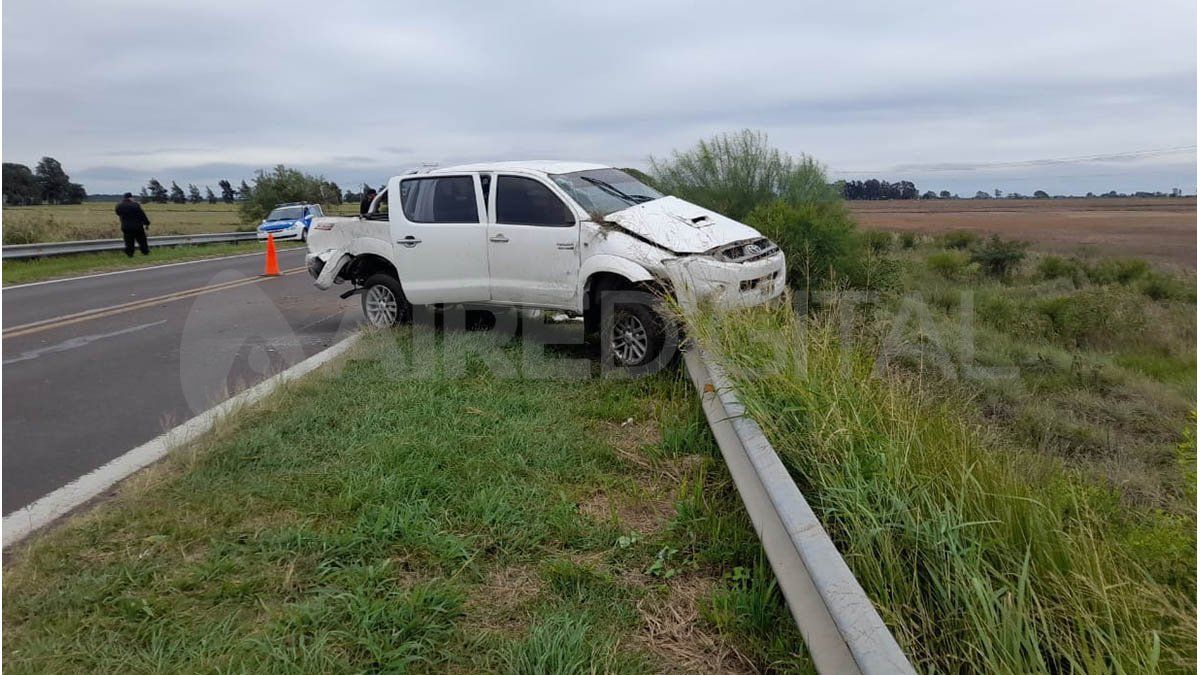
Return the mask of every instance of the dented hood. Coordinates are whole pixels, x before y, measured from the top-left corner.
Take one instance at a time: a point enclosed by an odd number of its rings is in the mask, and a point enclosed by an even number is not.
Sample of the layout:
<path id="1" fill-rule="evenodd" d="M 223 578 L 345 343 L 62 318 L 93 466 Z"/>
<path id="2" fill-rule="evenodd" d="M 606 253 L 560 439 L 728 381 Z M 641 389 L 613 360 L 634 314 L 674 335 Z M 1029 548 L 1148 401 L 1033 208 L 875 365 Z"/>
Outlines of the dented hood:
<path id="1" fill-rule="evenodd" d="M 609 214 L 606 218 L 635 234 L 676 253 L 702 253 L 721 245 L 762 236 L 754 228 L 722 215 L 676 197 L 665 197 Z"/>

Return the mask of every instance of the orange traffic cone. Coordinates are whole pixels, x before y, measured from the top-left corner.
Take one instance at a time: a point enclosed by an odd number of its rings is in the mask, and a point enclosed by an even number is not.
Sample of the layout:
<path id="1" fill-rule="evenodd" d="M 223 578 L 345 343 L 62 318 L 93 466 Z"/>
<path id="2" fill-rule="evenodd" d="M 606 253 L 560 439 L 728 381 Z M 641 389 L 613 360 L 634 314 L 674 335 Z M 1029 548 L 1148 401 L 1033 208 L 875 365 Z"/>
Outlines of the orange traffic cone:
<path id="1" fill-rule="evenodd" d="M 280 274 L 273 237 L 273 234 L 269 233 L 266 248 L 266 258 L 264 276 L 279 276 Z"/>

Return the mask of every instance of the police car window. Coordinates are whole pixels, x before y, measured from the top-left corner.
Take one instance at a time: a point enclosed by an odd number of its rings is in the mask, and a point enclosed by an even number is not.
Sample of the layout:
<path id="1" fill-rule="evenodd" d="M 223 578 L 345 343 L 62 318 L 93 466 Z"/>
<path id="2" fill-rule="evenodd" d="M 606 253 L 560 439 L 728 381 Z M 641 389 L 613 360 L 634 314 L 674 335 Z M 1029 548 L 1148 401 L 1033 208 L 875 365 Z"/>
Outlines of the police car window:
<path id="1" fill-rule="evenodd" d="M 402 181 L 400 190 L 402 205 L 405 216 L 410 222 L 421 223 L 479 223 L 479 217 L 473 179 L 469 176 L 449 176 L 412 179 Z"/>
<path id="2" fill-rule="evenodd" d="M 503 224 L 532 225 L 564 227 L 575 225 L 575 219 L 565 205 L 548 187 L 533 179 L 515 176 L 499 176 L 497 180 L 496 200 L 496 223 Z"/>

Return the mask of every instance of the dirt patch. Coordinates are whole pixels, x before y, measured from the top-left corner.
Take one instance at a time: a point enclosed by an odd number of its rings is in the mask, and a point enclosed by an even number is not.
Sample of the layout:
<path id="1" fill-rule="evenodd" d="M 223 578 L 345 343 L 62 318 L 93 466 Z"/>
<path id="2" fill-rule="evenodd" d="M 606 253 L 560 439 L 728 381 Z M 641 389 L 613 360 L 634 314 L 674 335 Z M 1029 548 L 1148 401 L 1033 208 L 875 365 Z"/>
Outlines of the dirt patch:
<path id="1" fill-rule="evenodd" d="M 491 572 L 482 583 L 472 589 L 465 606 L 465 612 L 468 624 L 481 629 L 513 636 L 521 633 L 527 628 L 521 607 L 536 598 L 542 590 L 542 583 L 535 567 L 523 565 L 501 567 Z"/>
<path id="2" fill-rule="evenodd" d="M 578 511 L 598 522 L 616 521 L 622 529 L 636 531 L 644 535 L 655 533 L 667 524 L 674 512 L 669 490 L 664 486 L 656 486 L 650 494 L 643 497 L 621 493 L 597 492 L 580 501 Z"/>
<path id="3" fill-rule="evenodd" d="M 739 653 L 722 639 L 715 629 L 706 624 L 699 615 L 700 606 L 712 595 L 717 583 L 715 578 L 697 575 L 688 575 L 670 582 L 665 590 L 649 593 L 638 602 L 638 610 L 643 620 L 643 627 L 636 639 L 649 651 L 660 657 L 670 672 L 747 673 L 757 672 L 751 661 Z"/>
<path id="4" fill-rule="evenodd" d="M 1196 198 L 1166 199 L 1097 199 L 1027 200 L 942 200 L 854 201 L 846 203 L 862 227 L 870 229 L 936 234 L 954 230 L 965 230 L 1029 241 L 1044 249 L 1064 253 L 1086 252 L 1139 257 L 1188 269 L 1196 269 Z"/>

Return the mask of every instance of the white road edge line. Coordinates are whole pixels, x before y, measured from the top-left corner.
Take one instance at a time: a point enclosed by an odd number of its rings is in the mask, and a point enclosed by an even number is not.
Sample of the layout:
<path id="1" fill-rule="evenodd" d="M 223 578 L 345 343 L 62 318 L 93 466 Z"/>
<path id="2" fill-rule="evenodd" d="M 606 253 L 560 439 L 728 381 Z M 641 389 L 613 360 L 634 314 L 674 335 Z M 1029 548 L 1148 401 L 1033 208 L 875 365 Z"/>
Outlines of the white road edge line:
<path id="1" fill-rule="evenodd" d="M 85 280 L 114 275 L 155 270 L 184 265 L 227 260 L 259 255 L 263 255 L 262 251 L 228 256 L 211 257 L 157 265 L 144 266 L 80 276 L 61 278 L 3 287 L 0 291 L 5 291 L 44 285 L 74 281 Z M 306 251 L 306 247 L 291 247 L 277 251 L 280 256 L 293 250 L 300 251 Z"/>
<path id="2" fill-rule="evenodd" d="M 88 474 L 84 475 L 4 517 L 0 526 L 2 530 L 2 546 L 6 549 L 104 492 L 118 482 L 176 450 L 198 439 L 211 430 L 223 418 L 240 408 L 257 402 L 288 381 L 298 379 L 347 352 L 358 343 L 363 333 L 360 331 L 221 403 L 150 441 L 127 452 Z"/>

